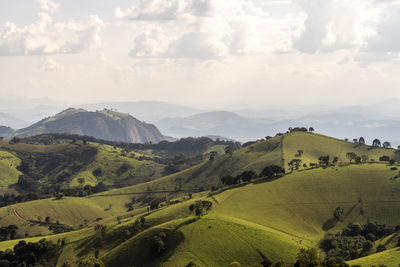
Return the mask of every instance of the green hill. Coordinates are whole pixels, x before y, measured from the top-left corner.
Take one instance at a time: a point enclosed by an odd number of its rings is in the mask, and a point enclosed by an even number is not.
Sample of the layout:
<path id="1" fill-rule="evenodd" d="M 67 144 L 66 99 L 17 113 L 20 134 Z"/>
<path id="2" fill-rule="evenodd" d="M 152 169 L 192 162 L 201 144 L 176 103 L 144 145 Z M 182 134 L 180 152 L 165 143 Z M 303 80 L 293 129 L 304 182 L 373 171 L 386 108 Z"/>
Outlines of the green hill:
<path id="1" fill-rule="evenodd" d="M 68 242 L 60 257 L 59 265 L 66 261 L 72 264 L 80 259 L 93 257 L 93 246 L 99 250 L 102 261 L 108 266 L 168 266 L 186 266 L 190 261 L 202 266 L 227 266 L 236 260 L 244 266 L 251 266 L 262 261 L 261 253 L 274 262 L 294 263 L 299 248 L 317 247 L 326 234 L 340 232 L 350 223 L 364 224 L 371 222 L 396 226 L 400 220 L 400 187 L 397 167 L 378 160 L 383 156 L 398 157 L 395 150 L 369 147 L 364 145 L 350 143 L 319 135 L 307 133 L 292 133 L 253 144 L 226 155 L 216 157 L 181 172 L 146 183 L 109 191 L 82 198 L 49 199 L 23 203 L 0 209 L 0 222 L 3 226 L 17 222 L 23 232 L 31 234 L 49 234 L 45 226 L 25 222 L 14 213 L 14 207 L 20 217 L 27 219 L 50 216 L 51 220 L 76 227 L 83 225 L 83 230 L 62 234 Z M 266 166 L 273 164 L 285 166 L 295 157 L 308 165 L 292 171 L 278 179 L 258 179 L 250 183 L 235 185 L 231 187 L 197 193 L 202 188 L 221 187 L 220 177 L 229 174 L 235 175 L 247 170 L 259 172 Z M 365 266 L 381 263 L 397 267 L 396 248 L 348 262 Z M 199 220 L 189 210 L 189 205 L 200 199 L 212 202 L 213 208 Z M 309 169 L 309 163 L 317 163 L 320 156 L 338 157 L 338 163 Z M 349 152 L 370 157 L 367 163 L 351 164 L 345 155 Z M 147 203 L 157 198 L 166 200 L 158 210 L 147 211 Z M 2 249 L 11 247 L 18 241 L 8 241 L 0 244 Z M 127 212 L 126 204 L 131 201 L 135 197 L 134 210 Z M 98 223 L 107 226 L 102 233 L 94 229 Z M 334 218 L 337 207 L 343 211 L 340 220 Z M 60 239 L 58 235 L 47 237 L 51 240 Z M 194 192 L 192 200 L 186 195 L 190 192 Z M 374 246 L 387 241 L 376 240 Z M 146 218 L 143 224 L 139 221 L 142 217 Z M 298 150 L 304 150 L 299 157 Z"/>
<path id="2" fill-rule="evenodd" d="M 164 169 L 165 165 L 149 160 L 143 160 L 140 153 L 128 152 L 122 149 L 96 143 L 66 142 L 55 145 L 44 146 L 32 145 L 21 143 L 10 143 L 6 141 L 0 141 L 0 168 L 2 177 L 1 182 L 3 186 L 15 184 L 20 180 L 18 178 L 22 173 L 27 180 L 34 180 L 37 187 L 53 187 L 55 186 L 66 189 L 72 187 L 78 187 L 88 185 L 94 186 L 101 182 L 107 185 L 113 186 L 118 185 L 130 185 L 149 181 L 161 177 L 161 173 Z M 23 190 L 32 191 L 36 191 L 32 186 L 28 188 L 21 184 Z"/>

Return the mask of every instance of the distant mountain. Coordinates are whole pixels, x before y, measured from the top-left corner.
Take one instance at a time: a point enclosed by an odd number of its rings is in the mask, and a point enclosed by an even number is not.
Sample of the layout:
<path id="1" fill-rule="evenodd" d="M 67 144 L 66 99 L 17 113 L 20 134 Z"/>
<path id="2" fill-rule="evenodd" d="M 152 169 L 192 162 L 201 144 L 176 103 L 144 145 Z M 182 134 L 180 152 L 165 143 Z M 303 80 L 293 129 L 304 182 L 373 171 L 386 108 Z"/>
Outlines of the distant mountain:
<path id="1" fill-rule="evenodd" d="M 15 131 L 11 128 L 6 126 L 0 126 L 0 137 L 8 138 L 9 137 L 13 135 Z"/>
<path id="2" fill-rule="evenodd" d="M 152 142 L 157 143 L 166 139 L 154 125 L 143 122 L 127 114 L 106 110 L 91 112 L 81 109 L 70 108 L 52 117 L 47 118 L 24 129 L 17 130 L 13 136 L 24 137 L 45 133 L 68 133 L 92 136 L 101 139 L 113 141 L 120 141 L 138 143 Z"/>
<path id="3" fill-rule="evenodd" d="M 177 137 L 190 136 L 195 136 L 193 137 L 216 135 L 239 140 L 257 139 L 266 136 L 266 131 L 268 128 L 267 122 L 262 120 L 242 117 L 233 112 L 219 111 L 203 113 L 183 118 L 169 118 L 163 119 L 155 123 L 161 131 L 169 135 Z"/>
<path id="4" fill-rule="evenodd" d="M 139 101 L 135 102 L 108 102 L 89 104 L 78 105 L 77 107 L 92 111 L 105 109 L 115 109 L 121 112 L 132 114 L 136 117 L 142 120 L 150 122 L 155 122 L 161 119 L 168 117 L 185 117 L 204 112 L 203 110 L 188 107 L 181 105 L 172 104 L 164 102 L 158 101 Z"/>
<path id="5" fill-rule="evenodd" d="M 9 114 L 3 113 L 0 112 L 0 125 L 4 125 L 15 128 L 18 128 L 26 124 L 26 122 Z"/>

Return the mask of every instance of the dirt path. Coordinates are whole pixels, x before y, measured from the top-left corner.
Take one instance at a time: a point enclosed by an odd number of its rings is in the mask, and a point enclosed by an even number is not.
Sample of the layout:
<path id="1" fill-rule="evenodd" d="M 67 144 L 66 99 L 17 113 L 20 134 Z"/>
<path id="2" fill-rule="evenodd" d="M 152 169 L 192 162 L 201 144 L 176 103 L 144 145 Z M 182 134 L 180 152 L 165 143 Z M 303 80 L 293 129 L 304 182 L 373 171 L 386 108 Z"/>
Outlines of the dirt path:
<path id="1" fill-rule="evenodd" d="M 30 222 L 30 221 L 21 216 L 18 212 L 16 207 L 14 207 L 13 210 L 14 214 L 17 218 L 26 222 Z"/>

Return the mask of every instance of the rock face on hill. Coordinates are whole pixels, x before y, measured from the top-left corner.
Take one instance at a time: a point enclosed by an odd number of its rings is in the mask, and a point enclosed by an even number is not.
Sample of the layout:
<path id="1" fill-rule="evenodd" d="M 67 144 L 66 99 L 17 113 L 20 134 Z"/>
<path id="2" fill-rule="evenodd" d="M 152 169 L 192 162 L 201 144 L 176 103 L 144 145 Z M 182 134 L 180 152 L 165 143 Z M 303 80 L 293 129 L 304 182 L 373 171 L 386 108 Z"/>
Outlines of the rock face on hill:
<path id="1" fill-rule="evenodd" d="M 104 110 L 95 112 L 91 112 L 81 109 L 76 109 L 70 108 L 54 116 L 42 120 L 26 128 L 16 131 L 14 136 L 21 137 L 25 137 L 45 133 L 67 133 L 92 136 L 96 138 L 113 141 L 120 141 L 136 143 L 144 143 L 148 142 L 157 143 L 166 139 L 155 126 L 138 120 L 130 115 L 109 110 Z"/>

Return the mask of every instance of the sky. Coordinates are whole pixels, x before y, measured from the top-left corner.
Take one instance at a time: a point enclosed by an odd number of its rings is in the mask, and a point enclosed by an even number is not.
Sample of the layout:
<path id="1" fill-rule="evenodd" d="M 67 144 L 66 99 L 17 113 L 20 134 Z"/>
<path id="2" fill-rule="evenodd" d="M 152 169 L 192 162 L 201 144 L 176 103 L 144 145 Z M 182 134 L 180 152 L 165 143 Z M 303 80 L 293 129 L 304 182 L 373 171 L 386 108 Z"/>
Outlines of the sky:
<path id="1" fill-rule="evenodd" d="M 400 98 L 400 57 L 400 1 L 380 0 L 163 0 L 0 0 L 0 97 L 12 96 L 34 98 L 44 97 L 72 103 L 84 103 L 108 101 L 124 101 L 157 100 L 200 107 L 223 108 L 236 108 L 265 107 L 271 105 L 346 105 L 377 102 L 389 98 Z"/>

